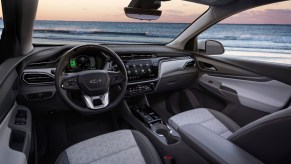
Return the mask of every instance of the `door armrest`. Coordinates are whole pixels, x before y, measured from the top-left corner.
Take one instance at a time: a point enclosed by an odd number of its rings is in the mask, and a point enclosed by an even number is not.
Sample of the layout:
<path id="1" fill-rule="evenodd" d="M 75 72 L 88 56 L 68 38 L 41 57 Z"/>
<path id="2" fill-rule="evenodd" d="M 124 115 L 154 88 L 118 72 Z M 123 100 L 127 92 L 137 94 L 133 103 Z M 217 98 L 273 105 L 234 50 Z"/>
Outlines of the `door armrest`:
<path id="1" fill-rule="evenodd" d="M 200 125 L 192 124 L 181 126 L 178 129 L 183 140 L 192 148 L 200 154 L 205 158 L 211 162 L 216 163 L 227 163 L 246 164 L 244 163 L 253 164 L 262 164 L 262 162 L 230 141 L 220 136 Z"/>

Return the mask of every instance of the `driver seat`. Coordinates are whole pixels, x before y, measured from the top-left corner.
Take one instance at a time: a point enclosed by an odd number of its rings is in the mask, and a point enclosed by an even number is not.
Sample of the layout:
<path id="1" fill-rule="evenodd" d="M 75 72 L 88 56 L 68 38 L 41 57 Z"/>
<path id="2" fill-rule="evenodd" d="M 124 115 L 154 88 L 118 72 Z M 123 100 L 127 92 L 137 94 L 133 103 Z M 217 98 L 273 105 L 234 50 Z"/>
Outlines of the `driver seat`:
<path id="1" fill-rule="evenodd" d="M 137 131 L 133 130 L 121 130 L 117 131 L 98 136 L 81 142 L 74 145 L 68 148 L 60 154 L 55 164 L 107 164 L 111 163 L 130 164 L 143 164 L 147 163 L 154 164 L 162 164 L 161 160 L 158 154 L 153 146 L 147 138 L 141 133 Z"/>

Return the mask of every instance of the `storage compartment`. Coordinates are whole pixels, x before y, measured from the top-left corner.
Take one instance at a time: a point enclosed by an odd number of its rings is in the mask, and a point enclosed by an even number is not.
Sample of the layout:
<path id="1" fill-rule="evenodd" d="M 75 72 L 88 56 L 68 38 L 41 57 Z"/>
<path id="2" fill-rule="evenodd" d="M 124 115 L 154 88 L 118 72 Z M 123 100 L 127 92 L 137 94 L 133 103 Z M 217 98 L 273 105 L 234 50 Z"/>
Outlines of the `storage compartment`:
<path id="1" fill-rule="evenodd" d="M 177 74 L 178 75 L 168 76 L 161 78 L 159 83 L 156 89 L 156 92 L 161 92 L 173 90 L 185 88 L 191 83 L 192 83 L 196 75 L 194 72 L 189 73 L 181 74 L 177 73 Z"/>
<path id="2" fill-rule="evenodd" d="M 158 124 L 154 124 L 151 128 L 152 131 L 158 135 L 161 136 L 165 137 L 166 141 L 168 145 L 174 144 L 178 142 L 180 138 L 177 136 L 175 136 L 172 134 L 173 132 L 169 127 L 164 124 L 160 123 L 156 123 Z"/>
<path id="3" fill-rule="evenodd" d="M 25 136 L 26 136 L 25 132 L 24 132 L 13 130 L 11 133 L 9 145 L 11 149 L 22 152 L 24 147 L 25 140 Z"/>

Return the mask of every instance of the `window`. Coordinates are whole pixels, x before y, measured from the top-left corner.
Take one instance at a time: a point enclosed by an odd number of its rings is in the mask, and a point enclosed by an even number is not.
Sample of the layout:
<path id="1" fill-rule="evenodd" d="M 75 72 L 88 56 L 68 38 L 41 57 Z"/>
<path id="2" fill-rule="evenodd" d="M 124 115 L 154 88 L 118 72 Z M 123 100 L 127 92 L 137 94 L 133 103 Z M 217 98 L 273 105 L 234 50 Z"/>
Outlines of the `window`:
<path id="1" fill-rule="evenodd" d="M 131 0 L 108 0 L 104 1 L 90 0 L 40 0 L 39 4 L 34 28 L 33 43 L 42 43 L 46 42 L 53 43 L 78 43 L 82 42 L 93 43 L 133 43 L 137 44 L 141 43 L 164 44 L 169 42 L 177 36 L 205 11 L 208 9 L 208 6 L 179 0 L 164 1 L 161 6 L 162 16 L 157 21 L 143 21 L 127 18 L 124 13 L 124 7 L 127 7 Z"/>
<path id="2" fill-rule="evenodd" d="M 231 57 L 270 62 L 291 64 L 291 1 L 287 1 L 274 4 L 271 4 L 248 10 L 232 16 L 215 25 L 198 36 L 199 41 L 204 40 L 216 40 L 222 43 L 225 47 L 225 51 L 224 55 Z"/>

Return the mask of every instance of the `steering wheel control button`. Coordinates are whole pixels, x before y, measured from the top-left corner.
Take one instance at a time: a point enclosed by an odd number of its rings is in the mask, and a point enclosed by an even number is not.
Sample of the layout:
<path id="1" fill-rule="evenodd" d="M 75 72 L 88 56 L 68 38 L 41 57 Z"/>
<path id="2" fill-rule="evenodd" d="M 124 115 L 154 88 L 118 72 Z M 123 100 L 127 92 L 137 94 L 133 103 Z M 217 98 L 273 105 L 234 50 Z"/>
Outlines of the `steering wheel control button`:
<path id="1" fill-rule="evenodd" d="M 73 77 L 71 77 L 64 79 L 62 84 L 62 88 L 68 90 L 79 90 L 78 81 L 77 76 Z"/>
<path id="2" fill-rule="evenodd" d="M 124 80 L 123 75 L 122 77 L 121 73 L 115 72 L 111 72 L 113 73 L 109 73 L 110 79 L 110 85 L 116 85 L 122 83 Z"/>

